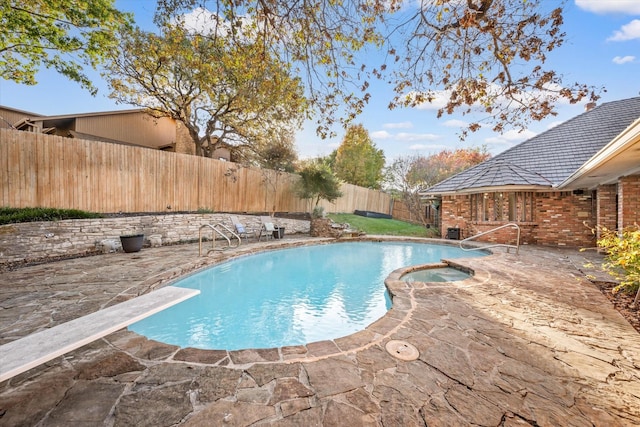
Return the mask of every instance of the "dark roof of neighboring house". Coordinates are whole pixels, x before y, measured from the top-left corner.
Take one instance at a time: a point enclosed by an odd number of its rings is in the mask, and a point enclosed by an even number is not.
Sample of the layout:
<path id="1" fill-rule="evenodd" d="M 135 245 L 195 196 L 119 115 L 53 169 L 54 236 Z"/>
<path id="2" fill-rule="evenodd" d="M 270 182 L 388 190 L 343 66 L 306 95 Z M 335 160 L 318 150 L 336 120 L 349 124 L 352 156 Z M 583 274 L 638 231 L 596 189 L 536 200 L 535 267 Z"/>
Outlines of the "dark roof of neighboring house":
<path id="1" fill-rule="evenodd" d="M 498 155 L 476 166 L 451 177 L 427 189 L 424 193 L 431 194 L 446 193 L 477 188 L 515 185 L 534 187 L 557 187 L 617 136 L 640 117 L 640 97 L 604 103 L 509 149 Z"/>

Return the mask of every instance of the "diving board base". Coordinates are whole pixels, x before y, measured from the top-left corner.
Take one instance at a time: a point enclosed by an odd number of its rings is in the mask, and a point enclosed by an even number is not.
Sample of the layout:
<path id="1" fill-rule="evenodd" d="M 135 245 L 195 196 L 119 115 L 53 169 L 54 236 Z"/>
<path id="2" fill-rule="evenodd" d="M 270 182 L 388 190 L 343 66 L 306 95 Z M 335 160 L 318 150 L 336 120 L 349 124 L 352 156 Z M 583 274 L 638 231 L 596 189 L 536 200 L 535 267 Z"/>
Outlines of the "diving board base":
<path id="1" fill-rule="evenodd" d="M 0 346 L 0 382 L 4 381 L 55 358 L 85 345 L 136 322 L 199 294 L 200 290 L 167 286 L 124 302 L 56 326 L 27 336 Z"/>

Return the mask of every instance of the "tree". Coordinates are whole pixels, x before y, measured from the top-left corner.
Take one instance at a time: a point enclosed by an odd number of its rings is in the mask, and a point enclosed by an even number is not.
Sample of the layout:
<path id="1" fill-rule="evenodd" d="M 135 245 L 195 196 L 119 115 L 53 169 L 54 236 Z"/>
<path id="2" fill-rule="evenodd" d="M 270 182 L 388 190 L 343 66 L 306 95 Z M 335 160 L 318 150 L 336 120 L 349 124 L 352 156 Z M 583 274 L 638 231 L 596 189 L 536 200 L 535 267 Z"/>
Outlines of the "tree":
<path id="1" fill-rule="evenodd" d="M 310 162 L 299 171 L 300 178 L 297 182 L 295 191 L 298 197 L 311 200 L 315 209 L 321 200 L 326 200 L 331 203 L 343 195 L 340 189 L 340 181 L 334 174 L 326 163 L 319 160 L 315 160 Z"/>
<path id="2" fill-rule="evenodd" d="M 484 161 L 492 156 L 487 152 L 486 146 L 452 150 L 445 150 L 427 157 L 415 155 L 397 158 L 385 171 L 385 182 L 390 190 L 397 192 L 413 216 L 423 223 L 426 221 L 423 201 L 420 193 L 426 189 L 449 177 Z"/>
<path id="3" fill-rule="evenodd" d="M 254 157 L 256 162 L 260 167 L 284 172 L 293 173 L 295 170 L 295 163 L 297 160 L 297 154 L 295 148 L 295 135 L 291 132 L 283 132 L 268 139 L 257 146 L 257 151 Z"/>
<path id="4" fill-rule="evenodd" d="M 133 19 L 130 14 L 119 12 L 114 6 L 114 0 L 96 0 L 81 2 L 73 0 L 0 0 L 0 74 L 3 79 L 22 84 L 33 85 L 37 84 L 36 75 L 41 65 L 55 70 L 69 79 L 76 82 L 95 95 L 98 91 L 85 73 L 83 66 L 89 66 L 94 69 L 105 60 L 107 53 L 114 49 L 117 44 L 117 31 L 123 25 L 129 25 Z"/>
<path id="5" fill-rule="evenodd" d="M 427 157 L 419 156 L 413 159 L 407 178 L 412 185 L 421 190 L 428 188 L 447 178 L 482 162 L 492 157 L 487 151 L 486 145 L 481 147 L 462 148 L 454 150 L 445 149 L 440 152 Z"/>
<path id="6" fill-rule="evenodd" d="M 338 1 L 310 0 L 302 2 L 283 0 L 160 0 L 156 21 L 165 21 L 197 6 L 210 8 L 214 16 L 222 16 L 230 20 L 239 40 L 245 32 L 259 32 L 265 49 L 292 66 L 306 77 L 307 97 L 320 115 L 318 132 L 325 136 L 339 114 L 341 123 L 349 124 L 370 99 L 370 80 L 375 77 L 386 79 L 394 85 L 397 95 L 390 103 L 389 107 L 412 106 L 444 99 L 437 114 L 484 112 L 495 131 L 503 131 L 510 127 L 521 129 L 531 120 L 539 120 L 556 113 L 554 106 L 560 100 L 576 103 L 586 97 L 597 100 L 596 90 L 583 84 L 563 85 L 561 73 L 543 69 L 548 53 L 563 46 L 566 35 L 561 29 L 563 21 L 562 3 L 539 0 L 422 0 L 416 3 L 397 0 L 350 0 Z M 366 48 L 387 51 L 386 61 L 371 65 Z M 478 130 L 481 124 L 475 121 L 466 130 Z"/>
<path id="7" fill-rule="evenodd" d="M 413 218 L 420 223 L 425 224 L 426 220 L 423 207 L 423 203 L 419 193 L 419 188 L 415 183 L 411 173 L 413 166 L 418 160 L 420 156 L 415 155 L 411 156 L 405 156 L 396 158 L 385 170 L 385 176 L 384 178 L 387 190 L 394 194 L 394 198 L 398 198 L 403 201 Z"/>
<path id="8" fill-rule="evenodd" d="M 340 147 L 336 150 L 335 161 L 333 167 L 337 177 L 346 182 L 363 187 L 376 189 L 380 188 L 385 158 L 383 151 L 376 148 L 363 124 L 349 126 Z"/>
<path id="9" fill-rule="evenodd" d="M 555 71 L 542 69 L 548 53 L 562 46 L 567 35 L 561 31 L 563 20 L 562 4 L 553 3 L 553 9 L 547 9 L 549 3 L 544 1 L 500 0 L 443 0 L 437 2 L 422 0 L 420 8 L 403 22 L 400 30 L 404 33 L 396 59 L 402 65 L 395 73 L 395 89 L 398 94 L 391 106 L 414 106 L 443 97 L 447 100 L 438 110 L 438 117 L 458 111 L 464 114 L 474 111 L 487 113 L 487 122 L 494 124 L 492 130 L 502 132 L 507 126 L 523 130 L 531 120 L 540 120 L 555 113 L 554 105 L 560 98 L 573 104 L 588 96 L 593 102 L 599 98 L 594 89 L 577 83 L 569 87 L 563 86 L 561 75 Z M 470 124 L 467 130 L 474 131 L 480 128 L 479 122 Z"/>
<path id="10" fill-rule="evenodd" d="M 224 146 L 232 149 L 257 151 L 258 142 L 299 127 L 306 105 L 299 79 L 290 77 L 289 67 L 271 56 L 262 47 L 262 41 L 247 38 L 241 43 L 228 43 L 229 36 L 212 37 L 207 33 L 201 34 L 189 29 L 182 21 L 164 26 L 160 35 L 134 28 L 123 32 L 120 46 L 110 58 L 105 75 L 112 90 L 111 97 L 120 102 L 144 107 L 156 117 L 170 117 L 184 124 L 196 147 L 196 154 L 210 158 L 217 147 Z"/>

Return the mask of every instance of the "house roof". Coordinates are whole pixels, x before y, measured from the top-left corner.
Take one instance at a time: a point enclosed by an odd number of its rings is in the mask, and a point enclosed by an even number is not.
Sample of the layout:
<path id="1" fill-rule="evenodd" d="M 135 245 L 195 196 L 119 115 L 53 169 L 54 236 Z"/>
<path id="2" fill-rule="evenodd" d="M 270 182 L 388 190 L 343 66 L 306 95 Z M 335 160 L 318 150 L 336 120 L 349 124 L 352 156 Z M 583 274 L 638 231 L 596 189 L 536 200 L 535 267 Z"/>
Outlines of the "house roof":
<path id="1" fill-rule="evenodd" d="M 432 194 L 477 191 L 490 187 L 521 186 L 528 188 L 558 188 L 619 135 L 636 122 L 640 116 L 640 97 L 604 103 L 532 138 L 482 163 L 449 178 L 428 189 L 423 193 Z"/>
<path id="2" fill-rule="evenodd" d="M 11 111 L 22 114 L 26 117 L 36 120 L 40 120 L 45 119 L 49 120 L 56 119 L 79 118 L 84 117 L 101 116 L 136 113 L 147 111 L 145 109 L 141 108 L 117 110 L 112 110 L 97 112 L 89 112 L 72 114 L 52 115 L 46 115 L 22 110 L 11 107 L 0 105 L 0 109 Z"/>

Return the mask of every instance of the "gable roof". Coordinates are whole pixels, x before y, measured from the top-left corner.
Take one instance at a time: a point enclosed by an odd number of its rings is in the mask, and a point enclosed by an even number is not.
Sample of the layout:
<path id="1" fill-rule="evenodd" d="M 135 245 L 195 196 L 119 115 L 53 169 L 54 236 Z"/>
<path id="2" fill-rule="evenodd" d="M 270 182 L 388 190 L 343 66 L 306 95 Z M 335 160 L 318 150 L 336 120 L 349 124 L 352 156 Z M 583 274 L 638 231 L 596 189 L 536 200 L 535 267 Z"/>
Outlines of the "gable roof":
<path id="1" fill-rule="evenodd" d="M 519 144 L 484 162 L 449 178 L 427 189 L 424 193 L 437 194 L 471 191 L 489 187 L 520 186 L 527 188 L 557 188 L 593 157 L 640 117 L 640 97 L 604 103 L 532 138 Z"/>

